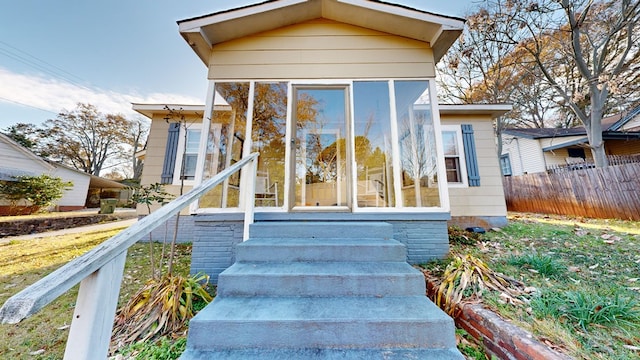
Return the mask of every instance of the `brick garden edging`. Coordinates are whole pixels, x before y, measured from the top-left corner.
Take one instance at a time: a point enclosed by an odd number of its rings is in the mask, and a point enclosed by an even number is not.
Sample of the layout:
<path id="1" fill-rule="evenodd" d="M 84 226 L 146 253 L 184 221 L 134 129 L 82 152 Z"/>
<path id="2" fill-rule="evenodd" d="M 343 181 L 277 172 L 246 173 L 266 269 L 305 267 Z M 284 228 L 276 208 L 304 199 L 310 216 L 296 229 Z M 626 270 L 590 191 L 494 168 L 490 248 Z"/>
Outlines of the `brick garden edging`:
<path id="1" fill-rule="evenodd" d="M 460 306 L 456 309 L 454 320 L 457 327 L 462 329 L 481 342 L 488 353 L 504 360 L 568 360 L 572 358 L 548 347 L 535 339 L 531 333 L 505 320 L 492 311 L 485 308 L 480 304 L 468 304 Z M 436 285 L 427 279 L 427 292 L 430 298 L 434 299 Z"/>

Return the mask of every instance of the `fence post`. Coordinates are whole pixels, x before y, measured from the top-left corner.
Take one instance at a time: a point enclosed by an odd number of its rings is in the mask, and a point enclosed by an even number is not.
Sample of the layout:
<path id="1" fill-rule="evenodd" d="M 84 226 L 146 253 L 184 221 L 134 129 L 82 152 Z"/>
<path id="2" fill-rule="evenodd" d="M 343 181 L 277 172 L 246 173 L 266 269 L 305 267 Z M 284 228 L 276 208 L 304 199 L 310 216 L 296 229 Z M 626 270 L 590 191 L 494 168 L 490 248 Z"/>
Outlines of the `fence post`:
<path id="1" fill-rule="evenodd" d="M 102 359 L 107 358 L 114 320 L 125 263 L 127 251 L 125 251 L 98 270 L 81 281 L 72 321 L 66 346 L 64 360 L 79 360 Z"/>

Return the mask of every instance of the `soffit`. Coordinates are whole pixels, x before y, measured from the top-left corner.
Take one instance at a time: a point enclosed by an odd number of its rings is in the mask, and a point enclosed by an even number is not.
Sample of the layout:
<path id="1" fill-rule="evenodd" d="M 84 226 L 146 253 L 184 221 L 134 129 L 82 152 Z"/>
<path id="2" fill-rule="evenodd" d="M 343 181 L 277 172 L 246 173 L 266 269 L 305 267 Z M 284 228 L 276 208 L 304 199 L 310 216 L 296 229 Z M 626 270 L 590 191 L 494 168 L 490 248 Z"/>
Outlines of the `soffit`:
<path id="1" fill-rule="evenodd" d="M 437 62 L 460 34 L 464 25 L 463 19 L 439 15 L 399 5 L 369 0 L 276 0 L 231 10 L 178 21 L 180 33 L 206 65 L 213 45 L 267 31 L 316 19 L 323 18 L 417 40 L 429 43 L 433 50 Z"/>

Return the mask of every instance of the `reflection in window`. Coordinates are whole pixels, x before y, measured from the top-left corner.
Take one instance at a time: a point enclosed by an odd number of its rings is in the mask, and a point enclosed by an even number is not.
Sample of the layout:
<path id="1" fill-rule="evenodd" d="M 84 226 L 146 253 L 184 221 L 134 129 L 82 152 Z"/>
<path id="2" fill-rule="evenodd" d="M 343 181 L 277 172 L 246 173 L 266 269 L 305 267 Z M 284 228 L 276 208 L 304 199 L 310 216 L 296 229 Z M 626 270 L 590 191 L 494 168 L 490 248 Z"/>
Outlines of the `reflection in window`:
<path id="1" fill-rule="evenodd" d="M 203 179 L 208 179 L 241 159 L 246 129 L 247 111 L 249 88 L 249 83 L 229 82 L 231 83 L 217 83 L 215 87 L 213 112 L 210 117 L 211 121 L 208 136 Z M 222 184 L 217 186 L 201 198 L 200 207 L 214 208 L 239 207 L 240 172 L 236 172 Z"/>
<path id="2" fill-rule="evenodd" d="M 437 168 L 435 135 L 432 118 L 429 89 L 429 84 L 427 80 L 419 81 L 395 81 L 396 110 L 400 152 L 402 196 L 402 205 L 406 207 L 427 207 L 440 206 L 439 192 L 437 182 Z"/>
<path id="3" fill-rule="evenodd" d="M 460 154 L 457 133 L 454 131 L 443 131 L 442 135 L 446 170 L 447 178 L 447 182 L 452 183 L 462 183 L 460 164 Z"/>
<path id="4" fill-rule="evenodd" d="M 355 124 L 355 158 L 357 170 L 357 203 L 359 207 L 391 207 L 395 206 L 393 187 L 392 153 L 389 96 L 389 86 L 387 81 L 374 81 L 372 82 L 357 82 L 353 84 Z"/>
<path id="5" fill-rule="evenodd" d="M 201 131 L 198 129 L 187 129 L 186 138 L 185 150 L 183 156 L 183 161 L 184 167 L 182 173 L 182 178 L 186 180 L 194 180 L 197 162 L 199 146 L 200 137 Z"/>
<path id="6" fill-rule="evenodd" d="M 284 205 L 285 149 L 285 140 L 287 105 L 287 82 L 274 82 L 272 83 L 255 83 L 252 128 L 252 152 L 260 152 L 256 181 L 256 206 L 279 207 Z"/>

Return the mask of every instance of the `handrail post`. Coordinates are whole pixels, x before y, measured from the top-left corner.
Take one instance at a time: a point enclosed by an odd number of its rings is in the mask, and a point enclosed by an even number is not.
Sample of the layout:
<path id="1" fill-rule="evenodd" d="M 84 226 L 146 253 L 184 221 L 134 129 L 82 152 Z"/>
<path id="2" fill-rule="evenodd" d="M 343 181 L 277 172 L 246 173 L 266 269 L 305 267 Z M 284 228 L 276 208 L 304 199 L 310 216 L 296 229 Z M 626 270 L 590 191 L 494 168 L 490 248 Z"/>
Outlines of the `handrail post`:
<path id="1" fill-rule="evenodd" d="M 127 251 L 126 250 L 104 266 L 81 281 L 64 355 L 64 360 L 79 360 L 102 359 L 107 358 L 114 320 L 125 264 Z"/>
<path id="2" fill-rule="evenodd" d="M 247 164 L 247 171 L 249 176 L 245 177 L 247 180 L 247 188 L 245 200 L 245 210 L 243 236 L 243 241 L 248 240 L 249 236 L 249 230 L 250 226 L 254 221 L 255 193 L 255 185 L 257 173 L 257 157 Z"/>

